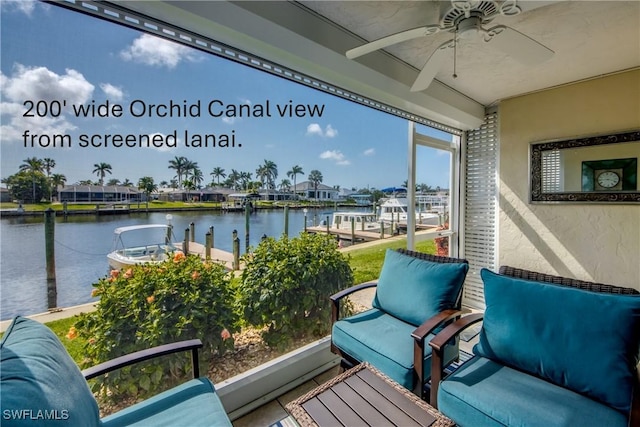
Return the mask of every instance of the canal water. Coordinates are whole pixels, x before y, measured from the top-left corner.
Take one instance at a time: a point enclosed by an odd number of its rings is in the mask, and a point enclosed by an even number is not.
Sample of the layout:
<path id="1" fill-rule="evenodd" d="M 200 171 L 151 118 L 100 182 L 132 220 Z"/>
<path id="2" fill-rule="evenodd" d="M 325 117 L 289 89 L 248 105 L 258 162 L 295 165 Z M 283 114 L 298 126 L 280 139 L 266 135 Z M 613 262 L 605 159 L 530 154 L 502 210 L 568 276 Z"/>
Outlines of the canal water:
<path id="1" fill-rule="evenodd" d="M 69 216 L 65 219 L 60 216 L 56 217 L 55 244 L 57 288 L 57 307 L 65 307 L 91 302 L 97 298 L 91 298 L 92 284 L 108 273 L 107 254 L 112 250 L 114 229 L 122 226 L 157 223 L 167 224 L 166 213 L 134 213 L 136 214 L 105 216 L 85 215 Z M 43 217 L 5 217 L 0 220 L 0 320 L 6 320 L 18 315 L 29 315 L 44 312 L 48 310 L 45 262 L 45 250 Z M 240 240 L 241 254 L 245 253 L 245 214 L 240 212 L 223 213 L 215 211 L 197 212 L 171 212 L 171 222 L 177 241 L 183 241 L 185 231 L 193 221 L 195 228 L 195 241 L 203 244 L 210 226 L 214 226 L 214 247 L 232 252 L 232 231 L 237 229 Z M 263 235 L 279 238 L 284 232 L 284 211 L 280 209 L 258 211 L 250 215 L 250 246 L 256 246 Z M 297 236 L 304 228 L 305 214 L 300 210 L 291 209 L 289 213 L 289 236 Z M 309 210 L 306 216 L 308 225 L 312 225 L 314 218 L 319 222 L 331 214 L 323 210 Z"/>

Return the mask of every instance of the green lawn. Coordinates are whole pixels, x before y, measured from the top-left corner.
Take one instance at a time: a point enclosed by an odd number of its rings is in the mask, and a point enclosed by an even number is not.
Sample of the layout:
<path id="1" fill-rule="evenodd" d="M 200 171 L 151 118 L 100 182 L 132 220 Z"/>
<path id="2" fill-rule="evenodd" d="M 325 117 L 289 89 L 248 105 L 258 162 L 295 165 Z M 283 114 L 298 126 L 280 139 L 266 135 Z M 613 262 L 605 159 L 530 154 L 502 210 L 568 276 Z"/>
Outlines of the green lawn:
<path id="1" fill-rule="evenodd" d="M 354 273 L 354 279 L 355 283 L 361 283 L 376 279 L 380 272 L 384 259 L 385 251 L 389 248 L 393 249 L 406 247 L 406 239 L 389 242 L 385 242 L 371 247 L 356 250 L 349 252 L 350 264 Z M 83 353 L 83 348 L 86 342 L 83 338 L 78 337 L 70 341 L 66 336 L 70 328 L 76 321 L 75 317 L 59 320 L 47 323 L 60 339 L 74 360 L 78 363 L 84 358 Z M 416 250 L 434 254 L 435 252 L 435 243 L 432 241 L 424 241 L 416 244 Z"/>

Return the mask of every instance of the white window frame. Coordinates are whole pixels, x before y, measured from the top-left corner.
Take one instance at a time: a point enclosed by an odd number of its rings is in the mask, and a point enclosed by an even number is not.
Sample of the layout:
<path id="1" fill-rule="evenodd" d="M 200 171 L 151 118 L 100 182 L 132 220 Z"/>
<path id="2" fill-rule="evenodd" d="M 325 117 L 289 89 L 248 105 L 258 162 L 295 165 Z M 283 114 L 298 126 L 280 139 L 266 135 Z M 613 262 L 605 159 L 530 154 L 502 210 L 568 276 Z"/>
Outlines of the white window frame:
<path id="1" fill-rule="evenodd" d="M 426 233 L 421 233 L 418 237 L 415 232 L 416 226 L 415 215 L 407 215 L 407 248 L 413 250 L 417 241 L 431 240 L 438 237 L 449 237 L 450 256 L 457 256 L 459 250 L 458 239 L 460 219 L 460 184 L 460 151 L 461 137 L 453 134 L 451 141 L 436 138 L 417 132 L 415 122 L 408 121 L 408 172 L 407 187 L 408 207 L 415 206 L 416 198 L 416 156 L 418 145 L 450 152 L 449 201 L 449 228 L 445 230 L 436 230 Z"/>

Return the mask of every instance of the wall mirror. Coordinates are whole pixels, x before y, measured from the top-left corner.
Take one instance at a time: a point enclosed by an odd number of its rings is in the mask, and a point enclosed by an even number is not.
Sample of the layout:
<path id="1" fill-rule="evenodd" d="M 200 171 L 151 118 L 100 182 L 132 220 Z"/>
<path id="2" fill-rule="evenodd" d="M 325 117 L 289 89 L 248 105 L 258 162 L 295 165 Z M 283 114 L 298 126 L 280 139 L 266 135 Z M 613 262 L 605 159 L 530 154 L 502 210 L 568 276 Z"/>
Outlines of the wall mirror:
<path id="1" fill-rule="evenodd" d="M 530 202 L 535 203 L 575 202 L 598 203 L 621 203 L 640 204 L 639 170 L 640 146 L 640 129 L 613 134 L 554 141 L 532 143 L 530 147 Z"/>

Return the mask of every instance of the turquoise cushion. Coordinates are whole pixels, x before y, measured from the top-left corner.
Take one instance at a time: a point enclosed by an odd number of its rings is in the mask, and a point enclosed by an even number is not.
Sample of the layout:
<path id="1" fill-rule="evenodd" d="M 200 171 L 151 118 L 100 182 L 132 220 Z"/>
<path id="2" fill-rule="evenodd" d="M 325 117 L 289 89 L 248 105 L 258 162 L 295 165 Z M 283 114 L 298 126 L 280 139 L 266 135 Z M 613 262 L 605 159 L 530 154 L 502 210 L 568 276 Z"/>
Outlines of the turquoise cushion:
<path id="1" fill-rule="evenodd" d="M 411 335 L 415 327 L 377 309 L 372 309 L 338 321 L 334 325 L 332 331 L 332 343 L 358 361 L 367 361 L 406 388 L 413 389 L 416 378 L 414 371 L 414 340 Z M 431 375 L 431 349 L 430 345 L 425 345 L 425 358 L 423 378 L 428 379 Z M 447 363 L 458 357 L 458 345 L 446 346 L 445 359 Z M 429 335 L 426 340 L 429 341 L 433 336 Z"/>
<path id="2" fill-rule="evenodd" d="M 372 305 L 417 327 L 428 319 L 444 310 L 454 308 L 468 269 L 468 263 L 439 263 L 423 260 L 388 249 L 378 281 L 377 289 Z"/>
<path id="3" fill-rule="evenodd" d="M 495 360 L 510 366 L 538 376 L 558 385 L 588 396 L 625 413 L 630 409 L 634 368 L 637 361 L 640 330 L 640 296 L 603 294 L 562 286 L 513 278 L 496 274 L 484 268 L 480 273 L 484 283 L 486 308 L 478 345 L 475 349 L 476 354 Z"/>
<path id="4" fill-rule="evenodd" d="M 180 385 L 120 411 L 103 419 L 103 427 L 144 427 L 148 426 L 161 427 L 187 426 L 192 427 L 204 426 L 217 427 L 228 427 L 232 426 L 212 383 L 207 378 L 198 378 Z"/>
<path id="5" fill-rule="evenodd" d="M 0 404 L 2 420 L 12 426 L 42 426 L 46 425 L 93 426 L 100 426 L 98 406 L 81 372 L 53 332 L 47 327 L 35 321 L 18 316 L 8 328 L 0 343 Z"/>
<path id="6" fill-rule="evenodd" d="M 589 426 L 626 427 L 628 422 L 627 417 L 618 411 L 577 393 L 531 375 L 529 375 L 482 357 L 476 357 L 465 364 L 440 384 L 438 395 L 438 410 L 454 420 L 459 427 L 521 426 L 534 427 L 585 427 Z"/>

